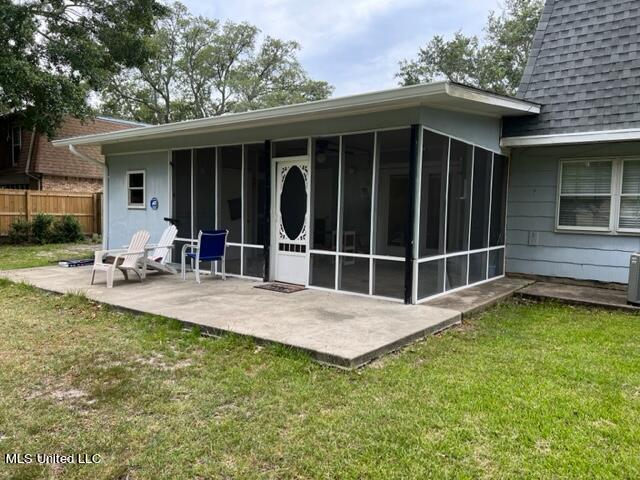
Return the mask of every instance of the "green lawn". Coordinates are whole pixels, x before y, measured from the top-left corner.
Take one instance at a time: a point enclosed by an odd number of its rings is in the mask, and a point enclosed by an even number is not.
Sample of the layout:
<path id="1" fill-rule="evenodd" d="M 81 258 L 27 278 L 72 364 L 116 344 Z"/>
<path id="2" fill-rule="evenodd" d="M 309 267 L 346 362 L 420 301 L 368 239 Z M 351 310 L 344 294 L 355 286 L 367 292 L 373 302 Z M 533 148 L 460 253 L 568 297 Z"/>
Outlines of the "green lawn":
<path id="1" fill-rule="evenodd" d="M 0 281 L 0 452 L 99 453 L 104 461 L 98 465 L 46 466 L 0 464 L 0 478 L 129 479 L 197 478 L 598 478 L 640 478 L 640 325 L 638 316 L 549 304 L 507 304 L 484 313 L 463 326 L 414 345 L 358 371 L 346 372 L 318 365 L 301 354 L 275 347 L 261 347 L 238 337 L 204 338 L 165 319 L 120 313 L 78 297 L 49 295 L 23 285 Z"/>
<path id="2" fill-rule="evenodd" d="M 91 258 L 93 255 L 93 251 L 100 248 L 100 244 L 90 243 L 78 243 L 76 244 L 58 244 L 36 245 L 0 245 L 0 270 L 44 266 L 54 264 L 61 260 L 72 259 Z"/>

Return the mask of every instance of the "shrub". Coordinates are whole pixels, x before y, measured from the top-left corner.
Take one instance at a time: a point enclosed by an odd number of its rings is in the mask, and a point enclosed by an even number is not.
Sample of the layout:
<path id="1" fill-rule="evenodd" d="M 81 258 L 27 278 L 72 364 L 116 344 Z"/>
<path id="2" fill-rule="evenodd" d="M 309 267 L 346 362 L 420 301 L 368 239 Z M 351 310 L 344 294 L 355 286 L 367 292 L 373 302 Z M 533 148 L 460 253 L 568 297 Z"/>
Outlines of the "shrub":
<path id="1" fill-rule="evenodd" d="M 52 227 L 54 220 L 53 216 L 43 213 L 38 213 L 33 218 L 31 225 L 31 237 L 33 242 L 40 244 L 51 242 L 53 236 Z"/>
<path id="2" fill-rule="evenodd" d="M 79 222 L 76 217 L 69 215 L 65 215 L 61 217 L 54 223 L 51 241 L 61 243 L 70 243 L 79 241 L 85 239 Z"/>
<path id="3" fill-rule="evenodd" d="M 31 232 L 31 223 L 23 219 L 17 219 L 12 222 L 8 234 L 9 242 L 13 244 L 22 244 L 30 242 Z"/>

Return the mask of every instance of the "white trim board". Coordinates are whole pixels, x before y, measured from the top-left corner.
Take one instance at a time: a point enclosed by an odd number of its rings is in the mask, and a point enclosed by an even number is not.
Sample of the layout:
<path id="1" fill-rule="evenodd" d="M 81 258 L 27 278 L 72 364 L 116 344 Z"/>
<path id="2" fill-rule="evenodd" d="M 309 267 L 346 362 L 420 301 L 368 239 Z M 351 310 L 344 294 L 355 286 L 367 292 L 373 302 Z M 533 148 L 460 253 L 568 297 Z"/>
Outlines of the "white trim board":
<path id="1" fill-rule="evenodd" d="M 504 137 L 501 139 L 500 144 L 503 148 L 513 147 L 546 146 L 580 144 L 629 141 L 640 140 L 640 129 L 623 129 L 619 130 L 614 130 L 583 132 L 577 132 L 560 134 L 524 136 Z"/>

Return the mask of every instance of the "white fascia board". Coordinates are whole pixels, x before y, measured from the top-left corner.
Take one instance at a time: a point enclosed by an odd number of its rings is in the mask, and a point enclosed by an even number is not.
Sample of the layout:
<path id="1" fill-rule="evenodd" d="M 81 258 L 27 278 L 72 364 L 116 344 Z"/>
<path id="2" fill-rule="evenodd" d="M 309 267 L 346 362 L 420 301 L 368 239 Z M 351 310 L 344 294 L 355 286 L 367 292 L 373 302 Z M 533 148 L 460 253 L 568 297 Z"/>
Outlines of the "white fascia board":
<path id="1" fill-rule="evenodd" d="M 511 147 L 549 146 L 612 142 L 629 141 L 640 140 L 640 129 L 622 129 L 616 130 L 568 133 L 564 134 L 546 135 L 507 137 L 501 139 L 501 146 L 506 148 Z"/>
<path id="2" fill-rule="evenodd" d="M 292 105 L 268 108 L 249 112 L 231 114 L 167 124 L 123 130 L 114 132 L 75 137 L 53 141 L 53 146 L 84 145 L 102 145 L 116 142 L 142 140 L 157 137 L 166 137 L 208 131 L 218 131 L 278 124 L 293 121 L 313 120 L 397 108 L 428 105 L 430 98 L 440 96 L 445 99 L 449 97 L 473 102 L 479 105 L 484 105 L 504 109 L 513 115 L 518 114 L 539 113 L 539 105 L 517 99 L 489 93 L 444 81 L 435 83 L 418 85 Z"/>
<path id="3" fill-rule="evenodd" d="M 447 93 L 449 96 L 474 102 L 502 108 L 512 111 L 512 115 L 540 114 L 541 105 L 534 103 L 506 96 L 491 93 L 460 85 L 447 82 Z"/>

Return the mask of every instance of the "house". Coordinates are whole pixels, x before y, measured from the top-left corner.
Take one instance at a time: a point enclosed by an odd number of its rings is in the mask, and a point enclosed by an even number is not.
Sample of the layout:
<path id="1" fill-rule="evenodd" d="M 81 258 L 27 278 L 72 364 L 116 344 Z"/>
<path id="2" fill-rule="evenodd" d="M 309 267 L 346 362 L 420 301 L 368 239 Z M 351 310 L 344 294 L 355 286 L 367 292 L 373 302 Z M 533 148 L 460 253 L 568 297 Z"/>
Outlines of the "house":
<path id="1" fill-rule="evenodd" d="M 55 148 L 45 134 L 36 133 L 23 127 L 21 117 L 16 114 L 9 114 L 0 117 L 0 188 L 10 188 L 65 191 L 97 192 L 102 190 L 103 171 L 100 165 L 81 159 L 67 151 Z M 116 131 L 141 126 L 141 124 L 107 117 L 99 117 L 85 123 L 68 116 L 58 130 L 55 139 L 106 132 Z M 86 152 L 98 159 L 102 158 L 97 147 L 83 147 Z"/>
<path id="2" fill-rule="evenodd" d="M 526 69 L 518 93 L 519 98 L 542 104 L 540 115 L 505 119 L 502 146 L 510 150 L 511 161 L 507 237 L 507 270 L 511 272 L 597 281 L 627 283 L 630 253 L 640 251 L 640 2 L 633 0 L 602 0 L 586 2 L 579 0 L 555 0 L 546 3 Z"/>
<path id="3" fill-rule="evenodd" d="M 315 288 L 413 303 L 505 276 L 504 272 L 625 283 L 630 252 L 639 250 L 640 166 L 634 156 L 640 153 L 639 69 L 638 10 L 633 2 L 559 0 L 547 3 L 518 98 L 502 96 L 450 82 L 440 82 L 210 118 L 60 140 L 53 143 L 74 150 L 83 146 L 99 147 L 105 159 L 105 247 L 124 245 L 135 230 L 146 228 L 158 239 L 169 218 L 178 225 L 180 242 L 192 240 L 201 229 L 228 228 L 227 273 L 245 277 L 302 284 Z"/>

